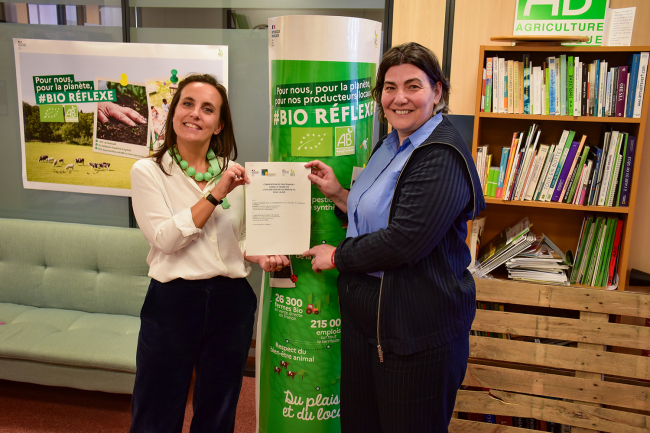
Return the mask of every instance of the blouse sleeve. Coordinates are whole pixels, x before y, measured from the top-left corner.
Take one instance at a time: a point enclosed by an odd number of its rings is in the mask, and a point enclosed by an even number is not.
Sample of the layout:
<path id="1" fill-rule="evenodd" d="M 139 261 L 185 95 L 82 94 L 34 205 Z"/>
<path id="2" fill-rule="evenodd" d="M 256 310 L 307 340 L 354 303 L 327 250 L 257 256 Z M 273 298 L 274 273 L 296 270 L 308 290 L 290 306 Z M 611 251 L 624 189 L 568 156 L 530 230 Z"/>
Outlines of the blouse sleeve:
<path id="1" fill-rule="evenodd" d="M 167 204 L 163 189 L 148 167 L 135 163 L 131 170 L 131 181 L 133 209 L 139 226 L 145 237 L 152 246 L 169 255 L 183 248 L 195 240 L 202 234 L 202 230 L 196 227 L 193 220 L 190 207 L 183 210 L 175 215 Z"/>
<path id="2" fill-rule="evenodd" d="M 335 263 L 340 271 L 374 272 L 387 270 L 416 263 L 430 252 L 441 240 L 452 227 L 456 219 L 461 216 L 471 199 L 471 193 L 469 175 L 463 159 L 450 145 L 435 149 L 415 162 L 403 173 L 404 179 L 397 196 L 392 198 L 396 201 L 394 213 L 387 227 L 374 232 L 346 239 L 340 243 L 335 252 Z"/>

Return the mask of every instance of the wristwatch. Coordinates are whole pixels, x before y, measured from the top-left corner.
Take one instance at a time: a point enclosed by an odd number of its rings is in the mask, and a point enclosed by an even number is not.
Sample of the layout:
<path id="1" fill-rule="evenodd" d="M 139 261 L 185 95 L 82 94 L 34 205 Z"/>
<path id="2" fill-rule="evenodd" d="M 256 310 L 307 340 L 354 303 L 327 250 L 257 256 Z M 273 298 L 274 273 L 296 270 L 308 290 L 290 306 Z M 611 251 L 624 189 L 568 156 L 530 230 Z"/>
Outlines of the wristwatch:
<path id="1" fill-rule="evenodd" d="M 204 194 L 204 198 L 214 205 L 215 207 L 222 204 L 223 200 L 217 200 L 213 195 L 212 197 L 211 191 L 208 191 Z"/>

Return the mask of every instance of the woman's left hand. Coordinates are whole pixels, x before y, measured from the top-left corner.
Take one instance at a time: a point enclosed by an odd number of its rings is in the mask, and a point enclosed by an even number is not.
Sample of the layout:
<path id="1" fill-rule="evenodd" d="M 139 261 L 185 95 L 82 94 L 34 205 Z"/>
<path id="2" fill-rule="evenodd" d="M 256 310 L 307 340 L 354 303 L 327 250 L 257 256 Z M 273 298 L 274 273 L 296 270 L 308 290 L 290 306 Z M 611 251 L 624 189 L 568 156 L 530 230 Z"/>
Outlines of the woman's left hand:
<path id="1" fill-rule="evenodd" d="M 278 271 L 290 264 L 288 256 L 282 255 L 269 255 L 247 256 L 244 252 L 244 258 L 250 262 L 259 264 L 262 269 L 266 272 L 273 272 Z"/>
<path id="2" fill-rule="evenodd" d="M 311 260 L 312 268 L 316 273 L 320 273 L 324 270 L 336 269 L 332 261 L 332 255 L 336 248 L 336 247 L 329 245 L 325 244 L 321 244 L 313 247 L 301 255 L 306 256 L 311 256 L 314 258 Z"/>

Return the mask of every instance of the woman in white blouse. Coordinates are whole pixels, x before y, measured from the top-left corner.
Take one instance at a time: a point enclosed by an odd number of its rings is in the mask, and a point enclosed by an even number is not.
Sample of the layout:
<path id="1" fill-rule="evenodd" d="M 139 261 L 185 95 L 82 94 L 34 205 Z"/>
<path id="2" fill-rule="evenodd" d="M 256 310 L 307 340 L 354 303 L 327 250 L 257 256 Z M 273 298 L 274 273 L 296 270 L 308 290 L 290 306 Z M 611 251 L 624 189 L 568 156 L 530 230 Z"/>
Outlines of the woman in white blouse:
<path id="1" fill-rule="evenodd" d="M 133 209 L 140 228 L 152 247 L 147 259 L 152 280 L 141 312 L 141 326 L 137 350 L 137 370 L 132 402 L 131 432 L 181 432 L 193 369 L 196 374 L 193 397 L 192 432 L 232 432 L 244 368 L 251 342 L 257 298 L 245 278 L 250 272 L 249 262 L 257 263 L 267 272 L 280 269 L 289 264 L 286 256 L 245 256 L 245 240 L 244 191 L 240 186 L 249 181 L 243 167 L 233 162 L 237 152 L 226 89 L 210 75 L 192 75 L 181 81 L 170 105 L 163 147 L 151 157 L 136 162 L 131 171 Z"/>

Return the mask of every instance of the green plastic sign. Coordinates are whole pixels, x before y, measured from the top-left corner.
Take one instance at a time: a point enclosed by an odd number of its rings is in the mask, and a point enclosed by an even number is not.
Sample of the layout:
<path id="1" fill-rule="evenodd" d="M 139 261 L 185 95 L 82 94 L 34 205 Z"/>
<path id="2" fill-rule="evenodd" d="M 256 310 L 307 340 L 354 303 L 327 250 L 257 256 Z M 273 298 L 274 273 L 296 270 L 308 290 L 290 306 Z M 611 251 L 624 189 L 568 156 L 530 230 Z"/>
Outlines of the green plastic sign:
<path id="1" fill-rule="evenodd" d="M 601 46 L 605 20 L 605 14 L 608 2 L 607 0 L 517 0 L 513 35 L 573 36 L 577 35 L 588 36 L 590 40 L 581 45 L 588 45 Z"/>

